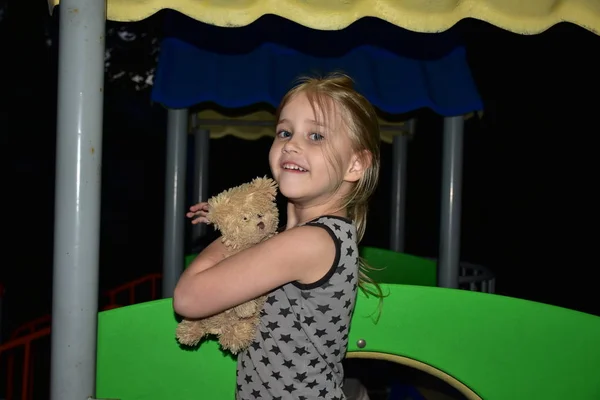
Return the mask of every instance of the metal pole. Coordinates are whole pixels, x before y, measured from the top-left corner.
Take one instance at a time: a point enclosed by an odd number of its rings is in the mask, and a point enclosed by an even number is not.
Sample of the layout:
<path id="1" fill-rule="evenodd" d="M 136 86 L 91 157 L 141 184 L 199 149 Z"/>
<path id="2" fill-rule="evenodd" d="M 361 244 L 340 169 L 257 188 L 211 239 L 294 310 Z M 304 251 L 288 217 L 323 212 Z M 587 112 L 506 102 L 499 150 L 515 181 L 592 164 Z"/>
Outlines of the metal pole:
<path id="1" fill-rule="evenodd" d="M 449 288 L 458 288 L 460 253 L 460 240 L 462 176 L 463 148 L 463 138 L 464 120 L 462 116 L 444 118 L 442 176 L 442 188 L 440 234 L 440 245 L 438 265 L 438 286 Z"/>
<path id="2" fill-rule="evenodd" d="M 392 145 L 393 149 L 392 189 L 391 230 L 390 248 L 394 251 L 399 252 L 403 252 L 405 243 L 405 215 L 406 193 L 407 150 L 408 138 L 406 132 L 402 132 L 402 134 L 394 136 Z M 414 134 L 416 124 L 414 118 L 406 122 L 409 136 Z"/>
<path id="3" fill-rule="evenodd" d="M 210 132 L 204 129 L 200 129 L 194 124 L 194 137 L 195 141 L 194 156 L 194 193 L 196 201 L 200 202 L 208 200 L 208 186 L 209 156 Z M 192 237 L 192 243 L 206 234 L 206 224 L 198 224 L 193 226 Z"/>
<path id="4" fill-rule="evenodd" d="M 188 126 L 188 109 L 169 109 L 168 114 L 166 172 L 165 199 L 164 234 L 163 276 L 162 287 L 162 298 L 172 297 L 177 282 L 183 270 L 184 259 L 185 211 L 186 150 Z"/>
<path id="5" fill-rule="evenodd" d="M 5 289 L 2 283 L 0 281 L 0 346 L 3 342 L 3 328 L 4 330 L 3 320 L 2 303 L 5 292 Z"/>
<path id="6" fill-rule="evenodd" d="M 60 15 L 57 124 L 54 242 L 51 354 L 51 400 L 79 400 L 87 398 L 95 393 L 96 352 L 96 340 L 98 301 L 99 247 L 103 102 L 106 0 L 62 0 L 59 9 Z"/>

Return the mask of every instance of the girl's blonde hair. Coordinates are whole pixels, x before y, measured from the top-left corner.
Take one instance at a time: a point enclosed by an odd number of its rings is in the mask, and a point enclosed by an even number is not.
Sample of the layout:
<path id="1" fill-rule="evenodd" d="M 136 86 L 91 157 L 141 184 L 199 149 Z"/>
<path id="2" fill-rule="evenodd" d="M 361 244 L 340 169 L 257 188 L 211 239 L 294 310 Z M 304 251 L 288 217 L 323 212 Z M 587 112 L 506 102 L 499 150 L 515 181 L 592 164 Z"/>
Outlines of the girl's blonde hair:
<path id="1" fill-rule="evenodd" d="M 302 93 L 306 95 L 318 119 L 320 115 L 331 121 L 337 111 L 350 139 L 353 152 L 360 157 L 363 165 L 367 165 L 360 180 L 354 184 L 352 188 L 342 201 L 340 208 L 347 210 L 349 218 L 353 220 L 356 226 L 358 235 L 357 242 L 361 241 L 364 235 L 366 227 L 368 210 L 368 203 L 378 184 L 380 167 L 380 134 L 379 121 L 374 108 L 369 101 L 354 89 L 354 81 L 348 76 L 341 73 L 335 73 L 322 77 L 306 77 L 300 78 L 297 84 L 283 98 L 276 112 L 276 121 L 280 119 L 281 112 L 288 102 L 298 94 Z M 378 284 L 367 276 L 366 270 L 371 269 L 362 258 L 359 258 L 359 285 L 364 292 L 382 298 L 382 291 Z M 329 151 L 330 155 L 335 158 L 334 166 L 342 168 L 341 161 L 335 151 Z"/>

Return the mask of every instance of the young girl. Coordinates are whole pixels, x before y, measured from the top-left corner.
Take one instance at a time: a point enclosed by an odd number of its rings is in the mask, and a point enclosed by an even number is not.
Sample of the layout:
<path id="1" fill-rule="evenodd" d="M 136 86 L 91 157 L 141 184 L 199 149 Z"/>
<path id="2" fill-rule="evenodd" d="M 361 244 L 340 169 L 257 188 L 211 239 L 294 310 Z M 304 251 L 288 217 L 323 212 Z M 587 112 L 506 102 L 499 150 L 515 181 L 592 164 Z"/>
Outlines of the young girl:
<path id="1" fill-rule="evenodd" d="M 224 257 L 224 246 L 218 239 L 201 252 L 180 278 L 174 293 L 174 309 L 180 315 L 189 318 L 203 318 L 268 293 L 255 340 L 249 348 L 238 355 L 237 374 L 237 399 L 345 399 L 342 389 L 344 377 L 342 362 L 347 350 L 349 326 L 355 303 L 357 288 L 366 278 L 360 269 L 358 245 L 365 231 L 368 200 L 376 188 L 380 163 L 378 118 L 371 104 L 354 90 L 351 79 L 343 75 L 334 75 L 327 77 L 305 79 L 285 95 L 277 112 L 276 135 L 269 154 L 270 168 L 281 192 L 288 200 L 286 229 L 269 240 L 229 257 Z M 206 223 L 207 203 L 200 203 L 192 207 L 187 215 L 195 223 Z"/>

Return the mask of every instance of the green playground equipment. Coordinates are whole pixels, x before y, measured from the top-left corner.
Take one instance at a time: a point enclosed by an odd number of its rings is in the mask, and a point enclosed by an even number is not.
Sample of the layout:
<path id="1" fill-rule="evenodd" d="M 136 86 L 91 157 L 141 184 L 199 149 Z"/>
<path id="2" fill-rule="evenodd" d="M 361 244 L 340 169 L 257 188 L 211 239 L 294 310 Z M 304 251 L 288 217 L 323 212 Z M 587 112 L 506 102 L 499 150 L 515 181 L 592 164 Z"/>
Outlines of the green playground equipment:
<path id="1" fill-rule="evenodd" d="M 392 361 L 422 370 L 447 382 L 469 399 L 502 400 L 563 399 L 600 400 L 600 318 L 568 309 L 502 296 L 462 290 L 383 283 L 382 288 L 386 294 L 380 319 L 376 324 L 373 313 L 378 309 L 378 300 L 360 293 L 351 327 L 348 357 L 378 359 Z M 235 358 L 221 351 L 215 340 L 206 340 L 195 350 L 182 350 L 176 342 L 174 332 L 177 323 L 170 298 L 107 311 L 99 313 L 97 360 L 97 399 L 154 400 L 172 399 L 185 400 L 234 398 L 235 380 Z"/>
<path id="2" fill-rule="evenodd" d="M 433 260 L 427 259 L 404 253 L 396 252 L 391 250 L 372 247 L 361 247 L 360 252 L 361 256 L 373 270 L 369 271 L 368 276 L 377 282 L 394 282 L 408 285 L 429 286 L 437 286 L 437 263 Z"/>

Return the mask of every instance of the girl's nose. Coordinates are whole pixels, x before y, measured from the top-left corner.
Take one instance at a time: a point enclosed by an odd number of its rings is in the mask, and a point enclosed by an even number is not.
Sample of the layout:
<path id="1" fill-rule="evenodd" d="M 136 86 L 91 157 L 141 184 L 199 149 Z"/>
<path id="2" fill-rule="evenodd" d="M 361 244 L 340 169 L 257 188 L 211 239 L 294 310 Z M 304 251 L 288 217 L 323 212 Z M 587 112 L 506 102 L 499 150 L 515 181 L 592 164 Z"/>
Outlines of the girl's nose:
<path id="1" fill-rule="evenodd" d="M 293 152 L 295 153 L 299 152 L 300 148 L 294 139 L 294 137 L 286 142 L 285 143 L 282 149 L 284 153 L 289 153 Z"/>

